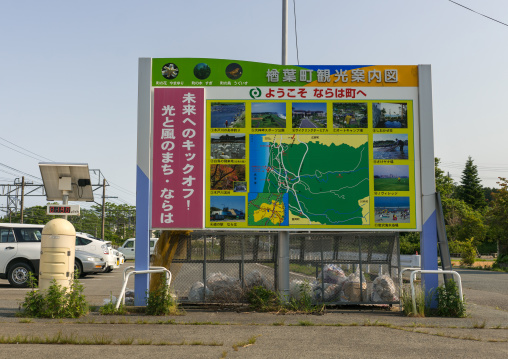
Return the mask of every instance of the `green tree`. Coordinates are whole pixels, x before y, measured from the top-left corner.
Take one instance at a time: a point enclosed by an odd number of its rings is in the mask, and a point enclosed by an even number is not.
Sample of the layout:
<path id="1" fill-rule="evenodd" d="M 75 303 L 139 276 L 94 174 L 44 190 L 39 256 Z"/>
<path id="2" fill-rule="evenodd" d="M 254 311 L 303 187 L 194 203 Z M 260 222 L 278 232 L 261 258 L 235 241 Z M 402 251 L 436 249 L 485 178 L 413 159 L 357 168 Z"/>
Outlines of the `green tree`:
<path id="1" fill-rule="evenodd" d="M 500 184 L 500 188 L 497 192 L 492 194 L 493 198 L 491 202 L 486 216 L 487 218 L 487 223 L 489 224 L 492 237 L 498 241 L 498 258 L 508 254 L 508 179 L 500 177 L 500 181 L 496 183 Z"/>
<path id="2" fill-rule="evenodd" d="M 484 222 L 484 217 L 480 211 L 476 211 L 463 201 L 459 199 L 452 198 L 443 199 L 443 209 L 445 220 L 447 235 L 450 241 L 456 240 L 457 241 L 463 242 L 472 237 L 475 237 L 475 244 L 481 243 L 485 240 L 487 231 L 488 229 Z"/>
<path id="3" fill-rule="evenodd" d="M 445 175 L 444 171 L 439 168 L 440 159 L 436 158 L 435 165 L 436 191 L 440 192 L 446 228 L 447 236 L 450 241 L 464 242 L 471 237 L 475 237 L 475 244 L 479 244 L 485 240 L 488 229 L 484 222 L 484 217 L 481 210 L 476 210 L 470 205 L 460 198 L 461 197 L 457 194 L 461 192 L 461 187 L 457 187 L 451 178 Z M 483 196 L 483 189 L 480 185 L 480 191 Z M 475 171 L 476 166 L 473 165 Z"/>
<path id="4" fill-rule="evenodd" d="M 473 162 L 472 158 L 469 156 L 464 169 L 462 173 L 461 179 L 461 183 L 459 187 L 458 196 L 459 198 L 476 210 L 485 208 L 486 204 L 484 192 L 478 173 L 477 166 Z"/>
<path id="5" fill-rule="evenodd" d="M 496 188 L 484 187 L 483 189 L 486 202 L 489 203 L 493 200 L 493 194 L 498 192 L 500 190 Z"/>
<path id="6" fill-rule="evenodd" d="M 435 177 L 436 191 L 440 193 L 442 198 L 445 197 L 449 198 L 453 196 L 455 192 L 455 185 L 452 178 L 448 176 L 446 176 L 444 171 L 439 168 L 440 160 L 439 158 L 435 158 Z"/>
<path id="7" fill-rule="evenodd" d="M 51 220 L 59 217 L 52 215 L 47 215 L 47 210 L 46 206 L 35 206 L 31 207 L 28 207 L 24 209 L 23 223 L 28 224 L 45 224 Z M 12 223 L 21 223 L 21 216 L 20 212 L 12 213 L 11 220 Z M 4 218 L 0 219 L 0 221 L 5 223 L 9 222 L 9 216 L 5 216 Z M 54 204 L 53 202 L 48 204 Z"/>

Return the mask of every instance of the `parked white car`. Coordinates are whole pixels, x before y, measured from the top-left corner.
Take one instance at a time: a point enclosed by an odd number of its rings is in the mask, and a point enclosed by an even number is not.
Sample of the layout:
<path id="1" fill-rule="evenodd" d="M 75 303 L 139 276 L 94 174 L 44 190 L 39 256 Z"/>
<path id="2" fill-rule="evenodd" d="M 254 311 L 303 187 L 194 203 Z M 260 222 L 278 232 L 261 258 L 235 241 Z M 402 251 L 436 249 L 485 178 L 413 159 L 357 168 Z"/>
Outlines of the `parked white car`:
<path id="1" fill-rule="evenodd" d="M 125 262 L 125 258 L 123 254 L 124 253 L 119 252 L 117 249 L 113 248 L 112 243 L 111 241 L 105 241 L 106 244 L 111 252 L 112 252 L 116 259 L 116 263 L 114 267 L 115 269 L 121 267 L 119 266 Z"/>
<path id="2" fill-rule="evenodd" d="M 135 259 L 135 238 L 130 238 L 125 241 L 122 246 L 118 248 L 118 252 L 119 250 L 125 257 L 125 259 Z M 158 240 L 158 238 L 150 238 L 150 256 L 152 256 L 154 252 L 155 245 Z"/>
<path id="3" fill-rule="evenodd" d="M 91 235 L 86 233 L 78 232 L 76 235 L 76 250 L 80 250 L 96 254 L 101 255 L 106 262 L 106 265 L 103 272 L 111 272 L 115 268 L 119 268 L 119 261 L 117 261 L 117 256 L 112 252 L 105 241 L 98 239 Z"/>
<path id="4" fill-rule="evenodd" d="M 0 278 L 9 280 L 10 284 L 15 287 L 26 287 L 28 283 L 28 276 L 31 271 L 38 277 L 40 261 L 41 244 L 43 225 L 0 223 Z M 76 250 L 75 269 L 78 269 L 84 273 L 93 273 L 101 270 L 95 266 L 102 268 L 105 264 L 103 260 L 105 256 L 105 251 L 109 256 L 109 251 L 106 244 L 99 241 L 88 240 L 87 238 L 82 241 L 77 235 L 76 240 Z M 87 261 L 93 262 L 93 268 L 89 268 Z M 82 255 L 85 252 L 91 252 L 86 254 L 84 259 Z M 79 269 L 79 263 L 84 267 Z"/>

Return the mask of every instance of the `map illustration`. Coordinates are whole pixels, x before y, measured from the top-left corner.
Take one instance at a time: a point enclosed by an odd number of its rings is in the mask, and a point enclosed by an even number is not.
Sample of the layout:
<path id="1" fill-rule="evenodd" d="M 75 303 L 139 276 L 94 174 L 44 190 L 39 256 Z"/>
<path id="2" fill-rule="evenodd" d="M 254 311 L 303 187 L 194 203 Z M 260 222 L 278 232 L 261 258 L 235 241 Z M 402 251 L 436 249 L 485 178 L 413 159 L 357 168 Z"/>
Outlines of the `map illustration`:
<path id="1" fill-rule="evenodd" d="M 288 193 L 249 193 L 248 202 L 248 226 L 288 226 Z"/>
<path id="2" fill-rule="evenodd" d="M 369 170 L 368 135 L 339 135 L 274 135 L 256 134 L 250 136 L 250 163 L 248 221 L 249 225 L 281 225 L 279 214 L 282 213 L 283 195 L 287 196 L 287 207 L 288 218 L 284 216 L 282 224 L 287 220 L 290 226 L 295 225 L 307 226 L 312 225 L 334 226 L 347 225 L 369 225 Z"/>

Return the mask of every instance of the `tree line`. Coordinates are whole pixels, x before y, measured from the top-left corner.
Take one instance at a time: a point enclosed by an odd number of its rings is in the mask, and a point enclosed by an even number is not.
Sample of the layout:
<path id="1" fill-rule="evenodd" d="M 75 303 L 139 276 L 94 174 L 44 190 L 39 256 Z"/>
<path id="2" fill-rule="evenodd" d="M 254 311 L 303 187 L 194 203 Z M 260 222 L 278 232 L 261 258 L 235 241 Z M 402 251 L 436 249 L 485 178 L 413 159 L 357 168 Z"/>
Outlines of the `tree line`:
<path id="1" fill-rule="evenodd" d="M 477 167 L 469 156 L 458 184 L 439 167 L 440 161 L 437 157 L 435 161 L 435 173 L 436 191 L 440 193 L 447 236 L 451 253 L 461 254 L 466 251 L 468 246 L 473 246 L 478 254 L 497 253 L 499 258 L 508 255 L 508 182 L 506 178 L 500 177 L 498 182 L 499 188 L 491 188 L 482 186 Z M 412 254 L 419 250 L 419 233 L 406 233 L 401 236 L 401 253 Z"/>

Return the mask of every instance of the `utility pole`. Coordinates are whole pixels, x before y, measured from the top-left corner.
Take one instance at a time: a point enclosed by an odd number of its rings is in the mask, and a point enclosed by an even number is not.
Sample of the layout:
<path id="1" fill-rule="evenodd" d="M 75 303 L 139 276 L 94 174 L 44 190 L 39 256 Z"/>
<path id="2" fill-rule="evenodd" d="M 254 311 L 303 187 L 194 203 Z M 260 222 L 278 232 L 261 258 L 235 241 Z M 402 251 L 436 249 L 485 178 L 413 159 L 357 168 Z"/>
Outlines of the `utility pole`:
<path id="1" fill-rule="evenodd" d="M 102 205 L 102 226 L 101 237 L 104 241 L 105 238 L 104 236 L 105 234 L 105 207 L 106 189 L 106 180 L 107 179 L 103 178 L 103 186 Z"/>
<path id="2" fill-rule="evenodd" d="M 26 177 L 22 176 L 21 194 L 21 210 L 20 215 L 21 213 L 20 219 L 20 223 L 23 224 L 24 212 L 24 194 L 25 182 L 25 178 Z"/>
<path id="3" fill-rule="evenodd" d="M 278 234 L 278 276 L 278 288 L 277 288 L 282 295 L 282 299 L 285 303 L 289 301 L 289 235 L 289 231 L 279 231 Z M 282 5 L 282 65 L 287 65 L 287 51 L 288 29 L 288 0 L 283 0 Z"/>

